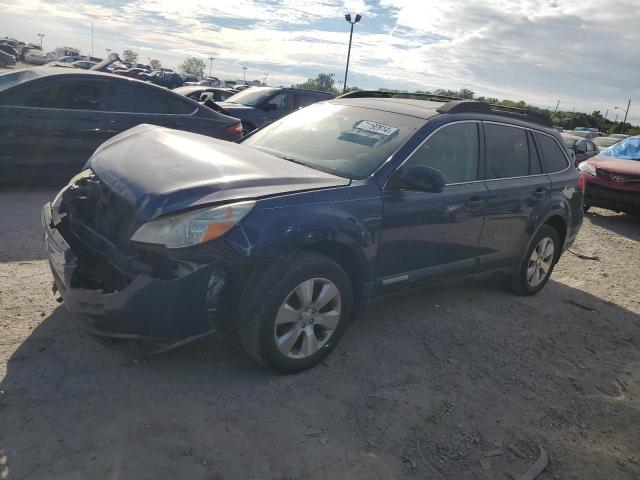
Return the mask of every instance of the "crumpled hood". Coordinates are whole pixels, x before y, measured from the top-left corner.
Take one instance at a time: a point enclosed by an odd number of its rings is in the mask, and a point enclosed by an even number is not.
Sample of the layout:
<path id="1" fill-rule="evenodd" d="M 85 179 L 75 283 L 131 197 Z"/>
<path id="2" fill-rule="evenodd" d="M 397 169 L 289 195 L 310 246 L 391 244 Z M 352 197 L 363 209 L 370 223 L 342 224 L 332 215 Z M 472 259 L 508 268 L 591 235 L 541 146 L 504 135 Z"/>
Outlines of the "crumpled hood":
<path id="1" fill-rule="evenodd" d="M 349 184 L 350 180 L 315 170 L 248 147 L 196 134 L 143 124 L 115 136 L 100 146 L 87 164 L 103 183 L 134 206 L 136 218 L 144 222 L 161 215 L 201 205 L 227 202 L 244 199 L 253 199 L 304 190 L 345 186 Z"/>
<path id="2" fill-rule="evenodd" d="M 640 176 L 640 161 L 636 160 L 618 159 L 608 156 L 597 155 L 585 161 L 599 168 L 615 173 L 636 175 Z"/>

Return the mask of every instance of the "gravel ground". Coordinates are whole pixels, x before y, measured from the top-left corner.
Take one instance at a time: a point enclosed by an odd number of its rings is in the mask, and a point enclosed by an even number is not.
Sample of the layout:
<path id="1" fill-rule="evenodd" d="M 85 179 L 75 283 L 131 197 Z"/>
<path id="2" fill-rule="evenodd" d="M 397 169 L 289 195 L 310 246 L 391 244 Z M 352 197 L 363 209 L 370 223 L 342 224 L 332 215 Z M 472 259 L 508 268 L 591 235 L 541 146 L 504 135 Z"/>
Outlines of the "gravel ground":
<path id="1" fill-rule="evenodd" d="M 0 479 L 155 479 L 159 478 L 220 479 L 515 479 L 537 459 L 539 444 L 548 452 L 551 463 L 539 479 L 640 479 L 640 304 L 638 276 L 640 225 L 638 218 L 596 209 L 587 215 L 577 245 L 600 258 L 592 261 L 565 254 L 547 287 L 535 297 L 519 298 L 505 291 L 497 281 L 461 282 L 378 300 L 354 323 L 327 362 L 310 371 L 290 377 L 267 373 L 247 359 L 234 336 L 221 342 L 209 338 L 165 354 L 150 356 L 138 351 L 110 349 L 82 333 L 75 318 L 53 299 L 50 274 L 43 258 L 39 222 L 40 206 L 55 193 L 49 188 L 32 191 L 6 189 L 0 191 L 0 387 Z"/>

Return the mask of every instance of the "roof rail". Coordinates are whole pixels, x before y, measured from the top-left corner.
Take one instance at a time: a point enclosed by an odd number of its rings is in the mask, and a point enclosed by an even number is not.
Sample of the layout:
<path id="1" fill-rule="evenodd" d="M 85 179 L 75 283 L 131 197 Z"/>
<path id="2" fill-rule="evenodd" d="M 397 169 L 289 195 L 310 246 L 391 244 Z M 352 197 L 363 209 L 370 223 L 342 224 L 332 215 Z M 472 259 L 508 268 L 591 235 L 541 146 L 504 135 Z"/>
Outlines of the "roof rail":
<path id="1" fill-rule="evenodd" d="M 428 101 L 447 102 L 436 110 L 440 113 L 480 113 L 500 115 L 512 118 L 517 118 L 542 125 L 546 127 L 553 127 L 552 121 L 548 115 L 534 110 L 491 104 L 481 101 L 464 99 L 457 97 L 436 95 L 424 93 L 392 92 L 384 91 L 371 91 L 362 90 L 345 93 L 337 98 L 398 98 L 415 99 Z"/>
<path id="2" fill-rule="evenodd" d="M 416 99 L 428 101 L 437 101 L 446 102 L 456 100 L 462 100 L 458 97 L 437 95 L 433 94 L 421 93 L 397 92 L 381 91 L 375 91 L 360 90 L 349 92 L 336 98 L 397 98 Z"/>
<path id="3" fill-rule="evenodd" d="M 522 119 L 533 123 L 537 123 L 547 127 L 554 127 L 549 115 L 529 109 L 518 108 L 492 104 L 485 102 L 469 100 L 450 101 L 436 110 L 440 113 L 488 113 Z"/>

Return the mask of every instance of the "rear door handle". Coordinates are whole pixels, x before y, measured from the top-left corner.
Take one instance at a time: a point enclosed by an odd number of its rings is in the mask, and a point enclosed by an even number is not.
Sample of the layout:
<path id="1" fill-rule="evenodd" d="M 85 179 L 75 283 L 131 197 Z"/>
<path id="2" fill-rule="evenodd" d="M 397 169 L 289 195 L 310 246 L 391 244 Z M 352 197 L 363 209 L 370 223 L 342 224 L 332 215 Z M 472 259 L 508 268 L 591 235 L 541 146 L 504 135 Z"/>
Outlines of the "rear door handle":
<path id="1" fill-rule="evenodd" d="M 465 202 L 465 204 L 468 208 L 475 209 L 476 209 L 484 205 L 485 201 L 484 199 L 478 196 L 474 196 Z"/>
<path id="2" fill-rule="evenodd" d="M 544 187 L 540 187 L 535 190 L 533 195 L 538 198 L 541 198 L 545 196 L 547 192 L 547 189 Z"/>

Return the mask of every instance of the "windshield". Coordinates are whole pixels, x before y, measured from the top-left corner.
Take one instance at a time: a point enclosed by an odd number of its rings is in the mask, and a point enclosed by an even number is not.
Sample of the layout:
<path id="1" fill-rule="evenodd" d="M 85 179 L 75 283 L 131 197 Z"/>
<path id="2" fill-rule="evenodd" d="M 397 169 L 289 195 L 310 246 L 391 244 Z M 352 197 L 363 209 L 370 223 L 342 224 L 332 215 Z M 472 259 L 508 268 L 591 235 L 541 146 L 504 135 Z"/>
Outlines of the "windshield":
<path id="1" fill-rule="evenodd" d="M 266 88 L 261 88 L 256 87 L 252 88 L 249 88 L 230 97 L 225 101 L 229 102 L 236 103 L 248 106 L 254 107 L 259 105 L 265 101 L 274 91 L 274 89 Z"/>
<path id="2" fill-rule="evenodd" d="M 403 115 L 363 108 L 327 103 L 310 106 L 296 112 L 264 128 L 246 139 L 243 143 L 283 158 L 343 177 L 361 179 L 370 175 L 392 154 L 413 135 L 425 120 Z"/>
<path id="3" fill-rule="evenodd" d="M 564 137 L 563 136 L 563 140 L 566 146 L 570 147 L 574 146 L 577 140 L 575 139 Z"/>

